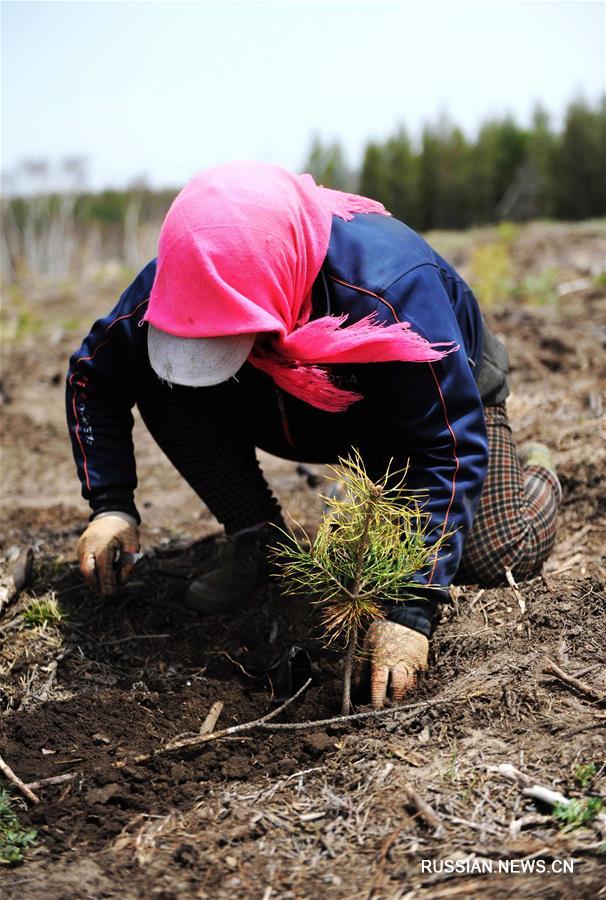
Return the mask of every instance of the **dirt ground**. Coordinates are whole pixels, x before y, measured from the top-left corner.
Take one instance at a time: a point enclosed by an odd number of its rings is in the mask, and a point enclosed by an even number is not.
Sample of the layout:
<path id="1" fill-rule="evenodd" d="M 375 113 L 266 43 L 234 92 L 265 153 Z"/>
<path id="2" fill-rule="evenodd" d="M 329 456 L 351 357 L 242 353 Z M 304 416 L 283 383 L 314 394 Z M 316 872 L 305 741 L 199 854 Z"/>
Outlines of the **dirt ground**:
<path id="1" fill-rule="evenodd" d="M 217 728 L 259 718 L 277 705 L 278 677 L 260 673 L 261 661 L 279 660 L 284 647 L 296 642 L 310 657 L 313 683 L 276 721 L 295 722 L 338 714 L 342 657 L 321 647 L 313 611 L 301 602 L 280 600 L 272 587 L 259 592 L 247 613 L 208 621 L 182 609 L 181 592 L 194 574 L 211 565 L 219 528 L 137 422 L 136 439 L 145 556 L 129 585 L 110 601 L 100 602 L 83 587 L 75 563 L 74 543 L 87 522 L 63 421 L 63 378 L 67 358 L 96 314 L 104 314 L 126 283 L 124 273 L 109 270 L 87 285 L 22 285 L 12 298 L 33 324 L 5 344 L 1 392 L 3 421 L 1 557 L 30 543 L 37 553 L 33 585 L 0 618 L 0 753 L 26 783 L 70 772 L 75 778 L 39 788 L 41 803 L 29 806 L 14 793 L 14 806 L 22 823 L 38 830 L 38 839 L 20 866 L 0 868 L 0 894 L 9 898 L 299 898 L 606 897 L 606 831 L 599 821 L 569 829 L 494 769 L 510 762 L 537 782 L 573 798 L 606 797 L 606 706 L 543 670 L 547 657 L 591 687 L 598 698 L 606 694 L 605 577 L 606 494 L 603 395 L 606 378 L 606 310 L 604 229 L 596 222 L 573 226 L 536 223 L 519 229 L 510 247 L 517 281 L 555 273 L 559 291 L 547 302 L 514 300 L 485 312 L 493 328 L 506 339 L 513 365 L 510 416 L 517 438 L 544 441 L 554 452 L 564 492 L 558 543 L 542 577 L 522 585 L 523 613 L 509 586 L 482 592 L 474 584 L 458 589 L 433 641 L 430 669 L 402 711 L 379 718 L 296 731 L 254 731 L 137 763 L 134 759 L 179 737 L 196 734 L 215 700 L 225 703 Z M 311 529 L 318 520 L 321 502 L 289 463 L 263 456 L 266 473 L 288 512 Z M 474 245 L 491 238 L 485 232 L 435 238 L 465 275 Z M 27 627 L 22 614 L 34 598 L 56 598 L 64 616 L 58 625 Z M 438 860 L 470 865 L 493 861 L 494 872 L 439 871 Z M 418 810 L 409 788 L 432 806 L 439 823 Z M 573 873 L 551 872 L 560 860 L 573 860 Z M 518 861 L 518 874 L 496 871 L 506 861 Z M 546 871 L 529 874 L 538 861 Z"/>

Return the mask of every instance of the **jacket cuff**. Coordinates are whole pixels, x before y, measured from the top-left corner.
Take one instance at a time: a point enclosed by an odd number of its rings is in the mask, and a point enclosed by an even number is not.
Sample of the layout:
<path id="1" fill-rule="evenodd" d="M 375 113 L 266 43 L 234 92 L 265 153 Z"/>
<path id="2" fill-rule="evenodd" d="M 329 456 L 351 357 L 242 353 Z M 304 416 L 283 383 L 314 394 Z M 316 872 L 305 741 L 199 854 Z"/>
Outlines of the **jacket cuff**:
<path id="1" fill-rule="evenodd" d="M 383 604 L 386 617 L 389 620 L 418 632 L 431 639 L 440 618 L 443 604 L 449 600 L 449 589 L 439 588 L 441 589 L 429 589 L 418 595 L 404 601 Z"/>
<path id="2" fill-rule="evenodd" d="M 89 502 L 92 512 L 89 521 L 95 519 L 99 514 L 109 512 L 123 512 L 130 516 L 136 521 L 137 525 L 142 521 L 135 504 L 132 492 L 114 488 L 98 492 L 89 498 Z"/>

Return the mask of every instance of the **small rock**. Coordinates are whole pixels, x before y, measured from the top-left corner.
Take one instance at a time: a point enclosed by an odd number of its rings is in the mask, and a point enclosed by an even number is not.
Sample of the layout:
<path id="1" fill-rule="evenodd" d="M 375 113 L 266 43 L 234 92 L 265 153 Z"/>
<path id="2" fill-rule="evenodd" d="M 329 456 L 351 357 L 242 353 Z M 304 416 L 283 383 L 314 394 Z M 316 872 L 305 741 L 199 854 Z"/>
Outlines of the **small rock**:
<path id="1" fill-rule="evenodd" d="M 93 735 L 92 738 L 93 742 L 97 744 L 110 744 L 112 740 L 105 735 L 99 732 Z"/>
<path id="2" fill-rule="evenodd" d="M 418 741 L 423 744 L 427 744 L 430 739 L 430 734 L 429 729 L 426 725 L 422 730 L 417 736 Z"/>

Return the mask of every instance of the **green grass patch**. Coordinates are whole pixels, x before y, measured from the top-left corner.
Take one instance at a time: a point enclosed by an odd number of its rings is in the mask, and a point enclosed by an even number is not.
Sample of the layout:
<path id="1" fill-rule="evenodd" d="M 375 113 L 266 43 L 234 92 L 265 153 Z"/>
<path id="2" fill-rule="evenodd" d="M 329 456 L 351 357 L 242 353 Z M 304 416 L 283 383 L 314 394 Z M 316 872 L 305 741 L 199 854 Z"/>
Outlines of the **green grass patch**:
<path id="1" fill-rule="evenodd" d="M 574 773 L 574 778 L 579 787 L 583 790 L 587 789 L 595 777 L 598 771 L 596 764 L 592 763 L 587 764 L 579 764 L 575 766 Z"/>
<path id="2" fill-rule="evenodd" d="M 0 788 L 0 865 L 14 865 L 23 861 L 24 851 L 35 843 L 37 835 L 37 831 L 30 829 L 25 829 L 21 824 L 12 808 L 10 794 L 5 790 Z"/>
<path id="3" fill-rule="evenodd" d="M 508 240 L 499 240 L 493 242 L 481 244 L 473 248 L 470 258 L 470 265 L 471 271 L 470 284 L 481 306 L 488 309 L 496 308 L 506 303 L 513 293 L 515 285 L 513 264 Z"/>
<path id="4" fill-rule="evenodd" d="M 582 826 L 591 824 L 600 813 L 606 808 L 603 800 L 598 797 L 584 797 L 586 798 L 573 799 L 567 804 L 556 804 L 553 809 L 553 816 L 561 822 L 563 831 L 571 831 Z"/>
<path id="5" fill-rule="evenodd" d="M 47 599 L 37 599 L 31 602 L 25 610 L 23 614 L 23 621 L 29 627 L 36 627 L 48 625 L 58 625 L 63 621 L 64 615 L 60 608 L 56 599 L 51 597 Z"/>
<path id="6" fill-rule="evenodd" d="M 535 275 L 530 275 L 523 279 L 516 292 L 528 305 L 539 306 L 552 306 L 558 303 L 557 285 L 558 281 L 558 274 L 555 268 L 550 267 Z"/>

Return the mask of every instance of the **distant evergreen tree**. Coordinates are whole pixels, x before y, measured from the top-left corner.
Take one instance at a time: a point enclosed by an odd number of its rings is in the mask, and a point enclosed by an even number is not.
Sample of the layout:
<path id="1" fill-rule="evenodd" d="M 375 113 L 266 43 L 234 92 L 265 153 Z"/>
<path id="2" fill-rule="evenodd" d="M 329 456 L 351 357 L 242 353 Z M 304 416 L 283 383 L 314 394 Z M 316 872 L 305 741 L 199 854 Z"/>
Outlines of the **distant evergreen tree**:
<path id="1" fill-rule="evenodd" d="M 540 216 L 551 218 L 556 214 L 556 175 L 555 166 L 559 140 L 557 135 L 551 130 L 549 114 L 538 104 L 533 112 L 532 126 L 528 133 L 528 160 L 536 181 L 536 192 L 534 208 L 529 211 L 528 217 L 536 217 Z"/>
<path id="2" fill-rule="evenodd" d="M 403 125 L 384 142 L 372 141 L 367 143 L 356 184 L 345 162 L 343 151 L 338 141 L 324 145 L 319 137 L 314 138 L 305 167 L 319 182 L 331 187 L 358 191 L 383 202 L 391 213 L 416 229 L 424 231 L 434 228 L 463 228 L 505 219 L 522 220 L 539 217 L 581 218 L 606 214 L 606 180 L 603 175 L 606 162 L 606 97 L 593 106 L 579 99 L 569 105 L 562 130 L 558 133 L 552 126 L 547 112 L 537 104 L 529 128 L 519 127 L 510 115 L 485 121 L 473 142 L 445 116 L 423 127 L 418 147 Z"/>
<path id="3" fill-rule="evenodd" d="M 472 188 L 471 167 L 472 163 L 469 146 L 462 131 L 444 117 L 434 126 L 426 126 L 423 131 L 420 161 L 420 220 L 424 222 L 423 230 L 440 227 L 447 228 L 466 227 L 473 223 L 473 205 L 471 201 Z"/>
<path id="4" fill-rule="evenodd" d="M 402 126 L 395 136 L 389 139 L 386 144 L 383 156 L 383 163 L 386 169 L 386 179 L 388 184 L 386 205 L 392 214 L 414 228 L 420 228 L 422 211 L 420 191 L 419 172 L 419 157 L 414 150 L 409 135 Z"/>
<path id="5" fill-rule="evenodd" d="M 555 213 L 560 218 L 579 219 L 603 215 L 606 210 L 606 179 L 604 175 L 606 158 L 606 98 L 603 98 L 595 111 L 582 100 L 574 101 L 568 108 L 555 162 Z"/>
<path id="6" fill-rule="evenodd" d="M 516 125 L 509 116 L 502 120 L 493 120 L 486 123 L 480 129 L 473 153 L 473 177 L 475 181 L 475 188 L 473 197 L 474 211 L 474 221 L 478 223 L 494 221 L 501 217 L 499 211 L 500 205 L 527 158 L 527 133 Z"/>
<path id="7" fill-rule="evenodd" d="M 381 201 L 391 212 L 392 202 L 391 190 L 392 184 L 392 174 L 385 149 L 376 143 L 371 142 L 366 147 L 359 177 L 358 188 L 360 194 Z"/>
<path id="8" fill-rule="evenodd" d="M 313 139 L 304 168 L 326 187 L 356 191 L 382 201 L 391 213 L 422 232 L 434 228 L 461 228 L 507 219 L 522 220 L 545 217 L 575 220 L 606 215 L 606 96 L 592 104 L 580 98 L 569 104 L 561 129 L 554 128 L 545 109 L 536 106 L 529 128 L 520 128 L 510 116 L 485 121 L 472 141 L 446 117 L 425 125 L 418 141 L 402 126 L 383 142 L 373 140 L 366 145 L 359 173 L 351 172 L 340 141 L 324 142 L 318 135 Z M 62 160 L 62 172 L 73 175 L 68 206 L 63 194 L 48 194 L 46 174 L 50 164 L 45 160 L 25 160 L 20 168 L 39 185 L 36 197 L 6 196 L 2 208 L 2 227 L 10 237 L 10 257 L 16 261 L 26 240 L 39 237 L 50 222 L 57 224 L 60 232 L 101 237 L 107 256 L 123 253 L 122 247 L 133 244 L 127 235 L 141 224 L 154 228 L 163 217 L 178 190 L 152 191 L 140 180 L 125 190 L 108 190 L 94 194 L 77 188 L 84 180 L 82 159 L 75 157 Z"/>
<path id="9" fill-rule="evenodd" d="M 313 176 L 316 182 L 330 188 L 347 191 L 352 189 L 353 185 L 352 177 L 348 169 L 342 147 L 338 141 L 324 145 L 319 137 L 315 136 L 312 141 L 312 145 L 305 165 L 304 170 Z"/>

